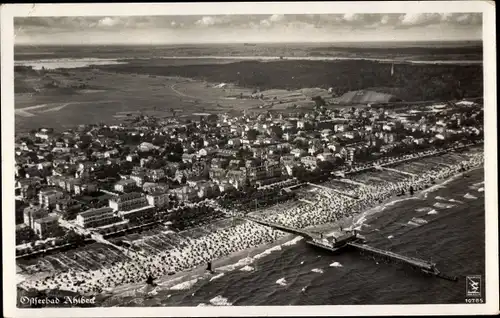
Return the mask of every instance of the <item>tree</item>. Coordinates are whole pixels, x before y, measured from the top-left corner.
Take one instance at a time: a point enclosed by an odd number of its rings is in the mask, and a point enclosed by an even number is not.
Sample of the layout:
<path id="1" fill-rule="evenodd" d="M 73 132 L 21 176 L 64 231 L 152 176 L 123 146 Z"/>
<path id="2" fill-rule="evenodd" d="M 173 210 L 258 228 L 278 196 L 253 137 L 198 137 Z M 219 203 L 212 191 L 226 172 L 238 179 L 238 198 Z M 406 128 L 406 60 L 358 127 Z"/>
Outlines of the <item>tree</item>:
<path id="1" fill-rule="evenodd" d="M 283 131 L 281 127 L 276 125 L 274 126 L 272 126 L 270 130 L 271 130 L 271 136 L 279 138 L 281 138 L 283 134 Z"/>
<path id="2" fill-rule="evenodd" d="M 315 106 L 317 107 L 326 106 L 326 103 L 324 99 L 320 96 L 311 97 L 313 98 L 311 99 L 315 102 Z"/>
<path id="3" fill-rule="evenodd" d="M 257 139 L 258 131 L 254 129 L 249 129 L 251 130 L 247 131 L 247 136 L 248 140 L 251 140 L 252 141 Z"/>

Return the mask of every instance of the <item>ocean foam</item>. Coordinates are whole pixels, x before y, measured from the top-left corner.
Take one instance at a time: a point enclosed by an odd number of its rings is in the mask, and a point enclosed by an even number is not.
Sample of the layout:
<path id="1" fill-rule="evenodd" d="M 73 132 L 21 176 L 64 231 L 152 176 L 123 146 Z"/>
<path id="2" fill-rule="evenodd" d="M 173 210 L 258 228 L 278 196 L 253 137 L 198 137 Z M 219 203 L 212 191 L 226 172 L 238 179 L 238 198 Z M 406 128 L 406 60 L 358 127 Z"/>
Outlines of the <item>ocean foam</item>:
<path id="1" fill-rule="evenodd" d="M 323 274 L 324 271 L 321 269 L 315 268 L 311 270 L 311 272 Z"/>
<path id="2" fill-rule="evenodd" d="M 440 203 L 441 202 L 436 202 L 433 206 L 437 208 L 444 208 L 448 209 L 454 207 L 455 205 Z"/>
<path id="3" fill-rule="evenodd" d="M 479 192 L 483 192 L 484 190 L 484 188 L 482 187 L 477 190 Z"/>
<path id="4" fill-rule="evenodd" d="M 216 275 L 212 277 L 211 277 L 209 281 L 212 281 L 217 279 L 225 275 L 223 274 L 225 273 L 221 273 Z"/>
<path id="5" fill-rule="evenodd" d="M 390 235 L 386 238 L 391 239 L 395 236 L 391 235 Z"/>
<path id="6" fill-rule="evenodd" d="M 464 195 L 464 198 L 469 199 L 477 199 L 477 197 L 468 193 Z"/>
<path id="7" fill-rule="evenodd" d="M 338 262 L 334 262 L 329 265 L 331 267 L 342 267 L 342 265 Z"/>
<path id="8" fill-rule="evenodd" d="M 249 257 L 248 257 L 241 259 L 237 262 L 233 264 L 228 265 L 219 267 L 218 270 L 225 271 L 232 271 L 239 267 L 247 265 L 252 263 L 253 259 Z"/>
<path id="9" fill-rule="evenodd" d="M 426 224 L 429 222 L 424 219 L 420 218 L 415 218 L 415 217 L 410 220 L 416 223 L 422 225 L 422 224 Z"/>
<path id="10" fill-rule="evenodd" d="M 284 247 L 288 246 L 292 246 L 296 244 L 304 238 L 300 236 L 298 236 L 291 240 L 280 245 Z"/>
<path id="11" fill-rule="evenodd" d="M 427 207 L 423 207 L 415 209 L 416 212 L 427 212 L 431 210 L 433 208 Z"/>
<path id="12" fill-rule="evenodd" d="M 435 199 L 438 200 L 442 200 L 447 201 L 449 200 L 445 198 L 440 196 L 436 196 Z"/>
<path id="13" fill-rule="evenodd" d="M 284 277 L 279 279 L 276 281 L 276 285 L 277 284 L 281 286 L 286 286 L 287 284 L 287 282 L 285 278 Z"/>
<path id="14" fill-rule="evenodd" d="M 281 245 L 279 245 L 268 249 L 261 253 L 254 256 L 253 259 L 260 259 L 270 254 L 275 251 L 281 251 Z"/>
<path id="15" fill-rule="evenodd" d="M 304 261 L 301 261 L 300 265 L 301 263 L 301 265 L 304 264 Z"/>
<path id="16" fill-rule="evenodd" d="M 419 226 L 421 225 L 411 221 L 408 221 L 408 224 L 414 226 L 418 227 Z"/>
<path id="17" fill-rule="evenodd" d="M 447 201 L 451 202 L 458 203 L 462 203 L 464 202 L 454 199 L 450 199 Z"/>
<path id="18" fill-rule="evenodd" d="M 157 288 L 154 289 L 147 293 L 147 295 L 154 296 L 158 294 L 157 290 L 155 289 Z"/>
<path id="19" fill-rule="evenodd" d="M 254 267 L 248 265 L 246 266 L 245 266 L 241 268 L 240 267 L 240 271 L 248 271 L 246 272 L 253 271 L 254 269 Z"/>
<path id="20" fill-rule="evenodd" d="M 434 215 L 439 213 L 437 211 L 433 209 L 433 210 L 430 211 L 426 214 L 430 215 Z"/>
<path id="21" fill-rule="evenodd" d="M 187 281 L 170 287 L 170 290 L 185 290 L 189 289 L 195 285 L 198 281 L 199 280 L 198 278 Z"/>
<path id="22" fill-rule="evenodd" d="M 215 306 L 230 306 L 233 304 L 229 302 L 227 298 L 223 297 L 220 295 L 217 296 L 210 300 L 210 303 Z"/>

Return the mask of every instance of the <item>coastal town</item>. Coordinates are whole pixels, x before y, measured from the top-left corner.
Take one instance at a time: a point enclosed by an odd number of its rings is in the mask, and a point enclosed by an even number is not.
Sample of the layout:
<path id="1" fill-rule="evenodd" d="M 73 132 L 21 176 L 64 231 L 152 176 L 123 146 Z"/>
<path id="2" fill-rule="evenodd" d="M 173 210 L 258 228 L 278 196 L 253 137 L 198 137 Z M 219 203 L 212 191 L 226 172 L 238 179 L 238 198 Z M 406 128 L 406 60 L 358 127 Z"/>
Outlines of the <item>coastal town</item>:
<path id="1" fill-rule="evenodd" d="M 274 241 L 286 234 L 245 219 L 250 216 L 298 228 L 315 226 L 352 216 L 395 195 L 411 195 L 455 174 L 481 164 L 483 160 L 483 101 L 465 100 L 443 103 L 423 103 L 409 107 L 404 102 L 343 107 L 327 104 L 319 97 L 313 110 L 290 112 L 265 111 L 239 114 L 199 114 L 199 118 L 157 117 L 145 114 L 129 114 L 122 123 L 83 125 L 62 131 L 44 127 L 16 136 L 16 253 L 20 287 L 26 289 L 59 289 L 88 294 L 96 294 L 123 284 L 144 282 L 148 276 L 172 275 L 233 253 Z"/>

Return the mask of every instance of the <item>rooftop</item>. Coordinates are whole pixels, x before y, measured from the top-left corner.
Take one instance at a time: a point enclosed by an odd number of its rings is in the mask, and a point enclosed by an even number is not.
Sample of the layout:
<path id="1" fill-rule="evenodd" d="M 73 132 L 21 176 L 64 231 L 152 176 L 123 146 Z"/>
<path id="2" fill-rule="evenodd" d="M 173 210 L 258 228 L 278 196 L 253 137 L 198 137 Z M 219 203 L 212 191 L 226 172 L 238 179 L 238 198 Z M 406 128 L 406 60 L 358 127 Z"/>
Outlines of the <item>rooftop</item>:
<path id="1" fill-rule="evenodd" d="M 113 209 L 108 207 L 104 207 L 102 208 L 94 209 L 90 209 L 86 211 L 77 214 L 83 217 L 90 217 L 95 215 L 108 213 L 113 212 Z"/>
<path id="2" fill-rule="evenodd" d="M 131 200 L 136 199 L 142 197 L 142 194 L 138 192 L 133 192 L 129 193 L 123 194 L 117 197 L 111 198 L 110 201 L 113 201 L 118 202 Z"/>
<path id="3" fill-rule="evenodd" d="M 58 220 L 59 218 L 59 216 L 55 215 L 50 215 L 43 218 L 35 220 L 36 223 L 41 223 L 39 224 L 46 223 L 50 223 Z"/>

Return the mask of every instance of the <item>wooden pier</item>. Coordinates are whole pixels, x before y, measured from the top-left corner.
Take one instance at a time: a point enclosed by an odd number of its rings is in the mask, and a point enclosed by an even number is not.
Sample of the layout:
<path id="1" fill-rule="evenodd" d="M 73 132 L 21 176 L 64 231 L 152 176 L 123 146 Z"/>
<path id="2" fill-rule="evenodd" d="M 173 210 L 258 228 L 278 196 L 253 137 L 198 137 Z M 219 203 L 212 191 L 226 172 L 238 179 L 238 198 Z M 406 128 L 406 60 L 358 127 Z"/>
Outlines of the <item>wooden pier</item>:
<path id="1" fill-rule="evenodd" d="M 338 252 L 350 247 L 358 250 L 363 254 L 370 254 L 376 257 L 382 258 L 389 261 L 405 264 L 426 274 L 452 281 L 456 281 L 458 277 L 445 275 L 438 270 L 435 263 L 417 258 L 406 256 L 389 251 L 376 248 L 365 244 L 365 240 L 354 231 L 348 231 L 343 235 L 337 238 L 324 238 L 316 233 L 290 227 L 251 217 L 245 217 L 245 219 L 289 233 L 305 237 L 307 244 L 333 252 Z"/>

